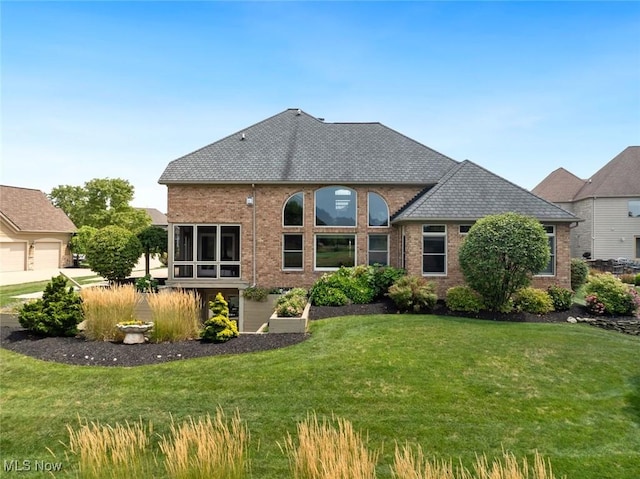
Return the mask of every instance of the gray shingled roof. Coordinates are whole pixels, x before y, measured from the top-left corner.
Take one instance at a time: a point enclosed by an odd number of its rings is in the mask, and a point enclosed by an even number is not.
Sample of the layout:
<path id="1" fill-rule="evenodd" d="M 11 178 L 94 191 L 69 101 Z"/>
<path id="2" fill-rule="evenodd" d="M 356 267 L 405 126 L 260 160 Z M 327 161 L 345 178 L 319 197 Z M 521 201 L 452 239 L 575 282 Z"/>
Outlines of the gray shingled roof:
<path id="1" fill-rule="evenodd" d="M 534 217 L 542 221 L 578 221 L 577 217 L 567 211 L 496 175 L 470 161 L 466 160 L 447 173 L 438 184 L 410 203 L 392 218 L 393 222 L 409 220 L 474 220 L 492 214 L 515 212 Z"/>
<path id="2" fill-rule="evenodd" d="M 283 112 L 173 161 L 167 167 L 159 179 L 160 184 L 219 183 L 362 183 L 391 184 L 428 184 L 437 182 L 457 162 L 379 123 L 326 123 L 294 108 Z"/>
<path id="3" fill-rule="evenodd" d="M 75 232 L 77 229 L 73 223 L 61 209 L 55 207 L 43 192 L 39 190 L 1 185 L 0 190 L 0 213 L 20 232 L 61 232 L 68 233 Z"/>

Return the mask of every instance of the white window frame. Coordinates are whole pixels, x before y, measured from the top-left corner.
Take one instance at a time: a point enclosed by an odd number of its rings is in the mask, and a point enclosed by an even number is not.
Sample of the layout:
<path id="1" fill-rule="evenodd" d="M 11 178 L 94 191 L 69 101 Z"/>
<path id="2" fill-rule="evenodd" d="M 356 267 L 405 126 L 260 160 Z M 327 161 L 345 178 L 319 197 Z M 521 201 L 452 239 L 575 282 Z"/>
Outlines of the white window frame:
<path id="1" fill-rule="evenodd" d="M 358 224 L 358 209 L 357 192 L 355 189 L 344 186 L 336 185 L 330 185 L 318 189 L 314 191 L 314 226 L 324 228 L 357 228 Z M 354 225 L 320 225 L 317 223 L 318 215 L 318 201 L 317 196 L 319 191 L 334 189 L 336 192 L 340 190 L 349 191 L 349 195 L 354 204 Z M 340 201 L 346 201 L 333 198 L 336 207 Z"/>
<path id="2" fill-rule="evenodd" d="M 170 274 L 172 279 L 179 280 L 215 280 L 238 279 L 242 278 L 241 260 L 242 262 L 242 250 L 241 246 L 242 238 L 242 226 L 238 224 L 212 223 L 176 223 L 170 225 Z M 198 227 L 216 227 L 216 260 L 212 261 L 202 261 L 198 260 Z M 191 260 L 175 260 L 175 227 L 192 227 L 193 231 Z M 221 260 L 222 244 L 222 227 L 238 227 L 238 261 Z M 238 276 L 221 276 L 221 267 L 225 266 L 238 266 Z M 202 275 L 198 275 L 198 266 L 216 266 L 215 275 L 211 276 Z M 192 272 L 191 276 L 176 276 L 176 269 L 183 266 L 192 266 Z"/>
<path id="3" fill-rule="evenodd" d="M 382 237 L 386 237 L 386 248 L 384 252 L 386 256 L 384 266 L 389 266 L 389 235 L 387 234 L 374 233 L 367 236 L 367 247 L 368 265 L 378 264 L 382 263 L 371 263 L 370 257 L 372 252 L 370 243 L 371 237 L 375 236 Z M 374 253 L 382 253 L 384 250 L 373 250 Z"/>
<path id="4" fill-rule="evenodd" d="M 370 190 L 367 194 L 367 223 L 369 228 L 388 228 L 390 224 L 389 217 L 390 219 L 389 211 L 389 207 L 387 202 L 383 196 L 378 193 Z M 384 203 L 386 210 L 386 225 L 372 225 L 370 221 L 371 215 L 370 217 L 371 205 L 371 195 L 375 195 Z"/>
<path id="5" fill-rule="evenodd" d="M 282 208 L 282 226 L 285 228 L 297 228 L 304 227 L 305 196 L 303 191 L 298 191 L 288 197 L 284 204 Z M 302 223 L 299 225 L 289 225 L 285 224 L 285 210 L 290 201 L 297 195 L 302 195 Z"/>
<path id="6" fill-rule="evenodd" d="M 304 234 L 302 233 L 287 232 L 282 234 L 282 261 L 281 263 L 283 271 L 304 271 Z M 288 252 L 292 253 L 297 252 L 302 253 L 302 263 L 300 267 L 285 267 L 285 254 Z M 285 236 L 300 236 L 302 240 L 302 250 L 285 250 Z"/>
<path id="7" fill-rule="evenodd" d="M 334 271 L 338 270 L 341 266 L 331 267 L 319 267 L 317 264 L 317 241 L 318 237 L 339 237 L 343 236 L 348 237 L 353 237 L 353 266 L 357 265 L 357 235 L 354 233 L 318 233 L 314 235 L 314 271 Z"/>
<path id="8" fill-rule="evenodd" d="M 424 224 L 422 227 L 422 260 L 421 267 L 423 276 L 446 276 L 447 274 L 448 253 L 447 224 Z M 432 272 L 424 272 L 424 257 L 428 255 L 431 256 L 444 256 L 444 271 Z M 444 242 L 444 253 L 424 253 L 424 238 L 426 237 L 437 238 L 435 237 L 443 238 Z M 442 227 L 444 231 L 426 231 L 427 228 L 431 228 L 433 227 Z"/>
<path id="9" fill-rule="evenodd" d="M 548 224 L 543 224 L 547 238 L 550 243 L 550 250 L 551 256 L 549 262 L 545 266 L 544 270 L 534 276 L 547 277 L 552 277 L 556 276 L 556 267 L 557 253 L 556 255 L 557 245 L 556 226 Z M 551 271 L 545 271 L 550 264 L 551 266 Z"/>

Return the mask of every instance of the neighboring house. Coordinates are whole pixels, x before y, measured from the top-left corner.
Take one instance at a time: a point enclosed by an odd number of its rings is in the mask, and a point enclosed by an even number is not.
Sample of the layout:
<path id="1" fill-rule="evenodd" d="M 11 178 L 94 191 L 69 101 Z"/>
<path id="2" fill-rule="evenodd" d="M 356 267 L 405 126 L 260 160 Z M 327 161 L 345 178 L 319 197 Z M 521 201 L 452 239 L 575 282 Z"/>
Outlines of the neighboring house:
<path id="1" fill-rule="evenodd" d="M 40 190 L 7 186 L 0 186 L 0 272 L 53 269 L 72 265 L 72 260 L 69 244 L 76 227 L 62 210 L 53 206 L 45 194 Z"/>
<path id="2" fill-rule="evenodd" d="M 148 214 L 151 219 L 151 225 L 167 230 L 168 226 L 167 216 L 165 214 L 154 208 L 137 208 L 143 210 Z"/>
<path id="3" fill-rule="evenodd" d="M 345 266 L 375 263 L 405 268 L 409 274 L 423 276 L 436 282 L 439 297 L 444 297 L 447 288 L 464 282 L 458 263 L 458 250 L 466 232 L 475 220 L 490 214 L 514 211 L 538 218 L 544 224 L 554 254 L 548 266 L 534 281 L 541 288 L 553 283 L 570 288 L 569 228 L 578 217 L 471 162 L 457 162 L 379 123 L 328 123 L 295 109 L 289 109 L 174 161 L 169 164 L 158 182 L 168 186 L 169 260 L 169 285 L 197 289 L 206 302 L 219 290 L 239 311 L 240 330 L 250 330 L 243 318 L 242 291 L 252 284 L 264 287 L 309 287 L 324 273 Z"/>
<path id="4" fill-rule="evenodd" d="M 168 224 L 167 217 L 165 214 L 154 208 L 136 208 L 144 211 L 151 217 L 151 225 L 166 230 L 168 229 Z M 160 260 L 159 255 L 151 255 L 149 267 L 151 271 L 158 268 L 163 268 L 164 264 Z M 146 266 L 146 256 L 143 254 L 134 267 L 134 271 L 145 270 Z M 159 277 L 157 270 L 156 272 L 151 272 L 152 276 Z"/>
<path id="5" fill-rule="evenodd" d="M 589 257 L 593 259 L 613 259 L 622 258 L 640 260 L 640 146 L 629 146 L 586 181 L 561 168 L 554 171 L 532 190 L 533 193 L 555 203 L 584 220 L 571 230 L 571 253 L 573 257 Z"/>

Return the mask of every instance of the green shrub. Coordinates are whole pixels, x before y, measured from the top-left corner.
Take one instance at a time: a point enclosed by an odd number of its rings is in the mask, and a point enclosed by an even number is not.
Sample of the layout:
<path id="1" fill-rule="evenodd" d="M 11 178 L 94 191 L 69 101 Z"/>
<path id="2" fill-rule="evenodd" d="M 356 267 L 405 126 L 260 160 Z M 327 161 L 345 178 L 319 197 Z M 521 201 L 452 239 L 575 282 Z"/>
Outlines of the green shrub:
<path id="1" fill-rule="evenodd" d="M 632 315 L 639 306 L 637 293 L 633 288 L 625 284 L 610 273 L 595 275 L 590 276 L 585 288 L 585 300 L 589 311 L 599 314 L 620 315 Z"/>
<path id="2" fill-rule="evenodd" d="M 72 336 L 77 333 L 77 325 L 83 320 L 82 305 L 82 300 L 72 287 L 67 288 L 67 279 L 60 275 L 52 278 L 45 288 L 42 298 L 26 304 L 20 310 L 18 316 L 19 323 L 26 329 L 37 334 L 47 336 Z"/>
<path id="3" fill-rule="evenodd" d="M 149 274 L 139 278 L 135 280 L 135 287 L 137 292 L 145 293 L 158 292 L 158 281 Z"/>
<path id="4" fill-rule="evenodd" d="M 359 266 L 351 268 L 342 267 L 333 273 L 324 274 L 312 287 L 310 291 L 311 300 L 314 305 L 337 306 L 345 304 L 343 295 L 352 303 L 363 304 L 372 302 L 376 294 L 371 279 L 373 275 L 368 266 Z M 331 290 L 337 290 L 342 291 L 342 295 Z"/>
<path id="5" fill-rule="evenodd" d="M 243 297 L 249 300 L 258 302 L 262 302 L 266 301 L 269 293 L 268 289 L 256 286 L 252 286 L 245 289 L 243 293 Z"/>
<path id="6" fill-rule="evenodd" d="M 571 258 L 571 287 L 573 291 L 578 291 L 579 288 L 586 283 L 589 272 L 589 268 L 587 264 L 583 259 L 577 258 Z"/>
<path id="7" fill-rule="evenodd" d="M 556 285 L 552 285 L 548 287 L 547 291 L 553 303 L 554 310 L 559 311 L 565 311 L 571 308 L 573 301 L 573 292 L 565 288 L 560 287 Z"/>
<path id="8" fill-rule="evenodd" d="M 482 310 L 484 306 L 480 294 L 467 286 L 455 286 L 447 290 L 445 302 L 448 308 L 453 311 L 457 311 L 477 313 Z"/>
<path id="9" fill-rule="evenodd" d="M 210 302 L 209 306 L 213 316 L 205 322 L 201 337 L 204 341 L 223 342 L 238 336 L 239 334 L 236 323 L 229 319 L 229 311 L 228 304 L 220 292 L 218 293 L 213 301 Z"/>
<path id="10" fill-rule="evenodd" d="M 468 285 L 480 293 L 487 308 L 496 311 L 502 311 L 507 307 L 510 297 L 518 290 L 529 285 L 533 274 L 539 273 L 547 264 L 550 258 L 548 239 L 545 230 L 537 219 L 510 212 L 501 214 L 487 216 L 477 221 L 470 229 L 460 248 L 459 257 L 460 266 Z"/>
<path id="11" fill-rule="evenodd" d="M 403 276 L 394 283 L 389 289 L 388 295 L 394 302 L 400 311 L 409 311 L 418 312 L 422 310 L 431 310 L 435 305 L 437 298 L 433 284 L 421 277 L 413 276 Z"/>
<path id="12" fill-rule="evenodd" d="M 367 267 L 370 275 L 369 282 L 374 291 L 374 300 L 382 297 L 387 293 L 390 286 L 401 277 L 407 273 L 404 269 L 396 268 L 389 266 L 376 265 Z"/>
<path id="13" fill-rule="evenodd" d="M 620 274 L 620 279 L 623 283 L 628 284 L 634 285 L 635 283 L 635 275 L 631 274 L 622 274 L 621 276 Z"/>
<path id="14" fill-rule="evenodd" d="M 636 274 L 636 275 L 633 283 L 637 286 L 640 286 L 640 273 Z"/>
<path id="15" fill-rule="evenodd" d="M 530 287 L 519 289 L 513 296 L 513 307 L 515 311 L 536 314 L 545 314 L 554 310 L 553 302 L 550 296 L 546 291 Z"/>
<path id="16" fill-rule="evenodd" d="M 276 304 L 275 313 L 280 317 L 298 317 L 302 315 L 307 302 L 307 291 L 301 288 L 294 288 L 279 298 Z"/>
<path id="17" fill-rule="evenodd" d="M 107 226 L 94 233 L 87 247 L 86 258 L 91 265 L 91 269 L 111 282 L 120 282 L 130 275 L 143 252 L 142 245 L 136 235 L 124 228 L 117 226 Z"/>

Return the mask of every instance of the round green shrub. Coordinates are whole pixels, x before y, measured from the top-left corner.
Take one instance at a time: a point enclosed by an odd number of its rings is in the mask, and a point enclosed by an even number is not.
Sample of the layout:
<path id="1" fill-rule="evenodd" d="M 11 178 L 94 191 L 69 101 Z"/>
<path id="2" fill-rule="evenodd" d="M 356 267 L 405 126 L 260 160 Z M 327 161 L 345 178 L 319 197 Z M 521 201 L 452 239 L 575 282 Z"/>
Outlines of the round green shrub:
<path id="1" fill-rule="evenodd" d="M 543 290 L 530 287 L 519 289 L 513 296 L 513 307 L 515 311 L 536 314 L 545 314 L 554 310 L 553 301 L 547 292 Z"/>
<path id="2" fill-rule="evenodd" d="M 143 252 L 142 244 L 135 234 L 124 228 L 117 226 L 108 226 L 95 231 L 87 247 L 86 258 L 93 271 L 112 282 L 122 281 L 130 275 Z"/>
<path id="3" fill-rule="evenodd" d="M 47 336 L 72 336 L 77 333 L 77 325 L 83 320 L 82 300 L 72 287 L 67 287 L 67 279 L 60 275 L 51 279 L 45 288 L 42 298 L 26 304 L 19 310 L 18 319 L 22 327 L 36 334 Z"/>
<path id="4" fill-rule="evenodd" d="M 547 291 L 553 303 L 554 310 L 559 311 L 565 311 L 571 308 L 573 301 L 573 293 L 571 290 L 557 286 L 558 285 L 552 285 L 548 287 Z"/>
<path id="5" fill-rule="evenodd" d="M 583 259 L 577 258 L 571 258 L 571 287 L 573 291 L 577 291 L 580 287 L 586 283 L 589 272 L 589 268 L 587 264 Z"/>
<path id="6" fill-rule="evenodd" d="M 425 310 L 431 310 L 435 305 L 437 300 L 434 285 L 421 277 L 413 276 L 403 276 L 396 281 L 389 289 L 388 295 L 394 302 L 400 311 L 407 312 L 419 312 Z"/>
<path id="7" fill-rule="evenodd" d="M 482 298 L 479 293 L 475 291 L 468 286 L 455 286 L 447 290 L 445 301 L 448 308 L 453 311 L 476 313 L 482 310 L 484 306 L 483 303 Z"/>
<path id="8" fill-rule="evenodd" d="M 588 309 L 598 312 L 602 308 L 597 305 L 601 304 L 604 310 L 601 314 L 631 316 L 639 306 L 637 299 L 637 292 L 632 291 L 633 286 L 626 285 L 616 277 L 610 273 L 604 273 L 590 276 L 585 287 L 585 298 Z"/>

